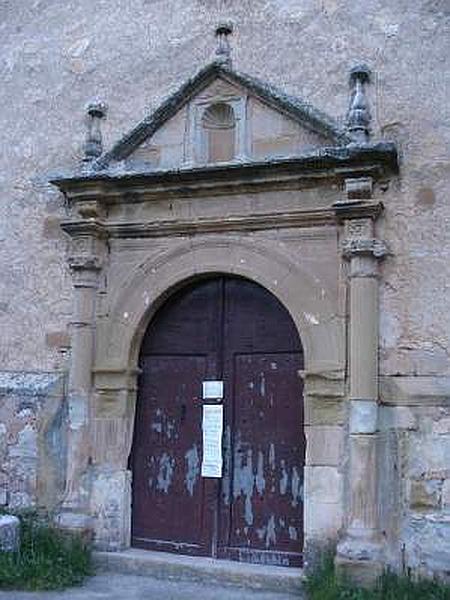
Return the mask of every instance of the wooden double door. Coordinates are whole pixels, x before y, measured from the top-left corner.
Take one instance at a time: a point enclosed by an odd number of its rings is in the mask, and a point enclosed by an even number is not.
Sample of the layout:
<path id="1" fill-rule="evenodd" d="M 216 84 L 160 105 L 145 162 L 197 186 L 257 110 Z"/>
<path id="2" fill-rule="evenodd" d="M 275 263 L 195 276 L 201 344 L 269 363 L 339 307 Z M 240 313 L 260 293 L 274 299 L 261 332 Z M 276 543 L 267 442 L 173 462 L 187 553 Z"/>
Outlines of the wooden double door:
<path id="1" fill-rule="evenodd" d="M 238 277 L 215 277 L 195 282 L 171 296 L 158 312 L 148 328 L 143 341 L 140 359 L 141 368 L 132 453 L 130 459 L 133 478 L 132 505 L 132 544 L 137 547 L 227 558 L 250 562 L 291 566 L 301 565 L 303 540 L 303 471 L 305 450 L 301 370 L 303 366 L 302 346 L 291 316 L 273 295 L 257 284 Z M 221 478 L 201 477 L 202 453 L 202 413 L 203 409 L 202 384 L 206 380 L 222 380 L 224 388 L 223 473 Z"/>

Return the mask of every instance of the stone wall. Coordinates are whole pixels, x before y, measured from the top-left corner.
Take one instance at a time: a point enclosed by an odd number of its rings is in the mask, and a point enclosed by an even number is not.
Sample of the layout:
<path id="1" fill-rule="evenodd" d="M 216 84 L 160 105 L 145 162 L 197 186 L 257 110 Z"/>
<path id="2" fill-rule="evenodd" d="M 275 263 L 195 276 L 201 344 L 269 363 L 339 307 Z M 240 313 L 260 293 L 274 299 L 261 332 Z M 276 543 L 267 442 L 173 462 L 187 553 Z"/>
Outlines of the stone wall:
<path id="1" fill-rule="evenodd" d="M 65 433 L 64 376 L 60 373 L 30 373 L 0 372 L 0 505 L 13 510 L 43 507 L 51 510 L 60 500 L 64 488 L 65 462 Z"/>
<path id="2" fill-rule="evenodd" d="M 233 51 L 235 67 L 302 97 L 334 116 L 344 116 L 348 99 L 348 70 L 357 62 L 368 62 L 376 76 L 370 87 L 374 134 L 396 139 L 402 152 L 401 178 L 384 196 L 386 215 L 383 232 L 394 255 L 385 263 L 382 299 L 382 368 L 384 373 L 450 374 L 448 290 L 448 268 L 449 227 L 447 148 L 449 139 L 445 60 L 449 53 L 447 29 L 450 14 L 446 0 L 372 0 L 348 3 L 330 0 L 256 0 L 227 0 L 171 0 L 170 7 L 161 1 L 134 0 L 97 3 L 94 12 L 88 0 L 19 2 L 7 0 L 0 7 L 2 42 L 0 70 L 2 76 L 0 121 L 4 142 L 0 165 L 2 196 L 0 219 L 0 260 L 4 268 L 0 302 L 0 363 L 4 369 L 52 370 L 58 359 L 53 333 L 65 332 L 70 313 L 70 282 L 64 261 L 65 239 L 56 224 L 64 215 L 64 201 L 47 182 L 50 170 L 72 167 L 79 158 L 84 134 L 84 103 L 96 94 L 108 102 L 109 110 L 104 129 L 106 148 L 211 58 L 214 47 L 214 27 L 220 17 L 234 19 Z"/>
<path id="3" fill-rule="evenodd" d="M 417 426 L 407 437 L 406 447 L 405 508 L 405 518 L 402 524 L 401 538 L 404 543 L 407 565 L 427 573 L 444 571 L 450 576 L 450 408 L 432 407 L 412 410 Z"/>
<path id="4" fill-rule="evenodd" d="M 54 503 L 62 491 L 64 470 L 54 449 L 64 445 L 64 417 L 60 370 L 63 365 L 60 350 L 67 347 L 67 328 L 71 313 L 71 285 L 65 261 L 66 239 L 58 225 L 66 214 L 63 198 L 47 183 L 51 171 L 71 168 L 79 159 L 84 134 L 83 109 L 85 101 L 98 94 L 110 105 L 104 129 L 107 147 L 210 59 L 214 46 L 213 31 L 219 18 L 233 18 L 234 66 L 308 100 L 334 116 L 344 116 L 348 98 L 347 71 L 357 62 L 368 62 L 376 77 L 368 90 L 372 106 L 374 136 L 395 139 L 401 151 L 401 177 L 380 193 L 386 209 L 379 223 L 379 236 L 387 241 L 391 254 L 382 266 L 380 368 L 383 378 L 381 434 L 381 508 L 393 564 L 431 570 L 450 570 L 449 528 L 450 400 L 450 358 L 449 261 L 450 181 L 447 158 L 449 138 L 448 70 L 444 67 L 450 51 L 448 31 L 450 12 L 446 0 L 369 0 L 349 3 L 332 0 L 172 0 L 169 8 L 166 2 L 142 0 L 98 2 L 94 12 L 88 0 L 19 2 L 6 0 L 0 5 L 1 57 L 0 122 L 5 150 L 0 157 L 0 263 L 2 267 L 0 293 L 0 366 L 7 371 L 0 377 L 0 501 L 16 507 L 43 502 Z"/>
<path id="5" fill-rule="evenodd" d="M 424 575 L 436 573 L 450 574 L 450 418 L 450 409 L 440 406 L 427 405 L 384 406 L 381 411 L 380 460 L 381 484 L 380 505 L 383 533 L 386 539 L 389 561 L 399 569 L 411 569 Z"/>

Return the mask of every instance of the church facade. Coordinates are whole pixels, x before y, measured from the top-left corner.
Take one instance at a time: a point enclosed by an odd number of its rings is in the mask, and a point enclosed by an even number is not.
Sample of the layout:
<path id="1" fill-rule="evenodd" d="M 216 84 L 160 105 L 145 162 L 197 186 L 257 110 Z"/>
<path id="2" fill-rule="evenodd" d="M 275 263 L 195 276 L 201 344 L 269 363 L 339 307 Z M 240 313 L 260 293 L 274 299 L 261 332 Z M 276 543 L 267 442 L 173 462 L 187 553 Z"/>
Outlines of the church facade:
<path id="1" fill-rule="evenodd" d="M 293 35 L 285 51 L 276 31 L 262 41 L 256 15 L 250 23 L 240 7 L 228 7 L 235 24 L 223 20 L 215 30 L 215 55 L 199 64 L 192 53 L 182 53 L 187 64 L 165 99 L 118 125 L 102 97 L 87 103 L 85 140 L 76 139 L 77 156 L 66 153 L 60 170 L 55 156 L 45 172 L 26 173 L 27 149 L 21 145 L 11 157 L 12 199 L 22 178 L 37 191 L 43 206 L 35 217 L 45 242 L 38 256 L 33 238 L 6 264 L 4 357 L 1 378 L 1 501 L 13 510 L 33 506 L 49 510 L 60 527 L 91 532 L 96 548 L 114 552 L 132 547 L 290 567 L 305 566 L 319 552 L 333 544 L 339 566 L 358 577 L 373 577 L 387 566 L 429 575 L 450 574 L 450 365 L 448 361 L 446 226 L 443 114 L 434 127 L 418 114 L 437 98 L 420 97 L 421 81 L 398 77 L 394 48 L 405 53 L 413 31 L 440 33 L 448 16 L 438 7 L 416 7 L 408 20 L 385 5 L 383 26 L 373 22 L 366 41 L 349 42 L 356 13 L 351 15 L 348 37 L 340 38 L 332 26 L 344 17 L 333 3 L 312 7 L 264 2 L 262 7 L 291 34 L 300 22 L 315 35 L 318 22 L 327 23 L 336 50 L 321 49 L 334 75 L 307 78 L 308 66 L 295 69 L 288 85 L 276 72 L 296 54 L 300 40 Z M 100 75 L 85 69 L 98 42 L 87 38 L 72 45 L 71 70 L 81 84 Z M 136 80 L 125 93 L 126 79 L 121 78 L 114 106 L 119 113 L 126 97 L 144 94 Z M 74 133 L 70 116 L 60 114 L 53 129 L 55 155 L 59 128 Z M 260 50 L 260 62 L 246 61 L 249 30 Z M 25 221 L 32 195 L 10 204 Z M 5 220 L 2 245 L 12 254 L 16 242 Z M 188 3 L 188 19 L 205 10 L 200 2 Z M 272 48 L 279 58 L 271 70 L 262 68 Z M 214 39 L 205 16 L 199 35 Z M 149 9 L 156 23 L 165 18 L 163 9 Z M 36 154 L 44 153 L 30 133 L 28 141 Z M 383 59 L 379 59 L 379 27 L 384 36 Z M 422 46 L 425 61 L 439 60 Z M 315 90 L 306 100 L 296 89 Z M 114 76 L 110 78 L 101 85 L 113 90 Z M 183 28 L 188 49 L 196 47 Z M 214 17 L 224 17 L 224 8 L 216 7 Z M 41 77 L 35 64 L 30 77 Z M 24 327 L 32 314 L 34 327 Z"/>

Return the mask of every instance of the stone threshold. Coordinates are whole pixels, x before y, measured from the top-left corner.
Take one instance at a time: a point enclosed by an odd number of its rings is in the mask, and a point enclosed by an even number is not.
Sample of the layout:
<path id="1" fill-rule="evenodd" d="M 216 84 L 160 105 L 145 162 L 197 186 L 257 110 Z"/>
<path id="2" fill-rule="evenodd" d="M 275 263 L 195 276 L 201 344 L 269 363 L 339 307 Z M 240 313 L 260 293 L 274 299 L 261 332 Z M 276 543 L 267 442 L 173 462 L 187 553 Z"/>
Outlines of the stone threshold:
<path id="1" fill-rule="evenodd" d="M 130 574 L 146 576 L 167 580 L 183 580 L 218 584 L 268 592 L 288 593 L 297 594 L 301 591 L 304 578 L 304 571 L 299 568 L 294 568 L 243 563 L 226 560 L 203 557 L 194 557 L 132 548 L 125 551 L 115 552 L 96 551 L 93 555 L 94 563 L 99 571 L 112 571 L 116 573 Z"/>

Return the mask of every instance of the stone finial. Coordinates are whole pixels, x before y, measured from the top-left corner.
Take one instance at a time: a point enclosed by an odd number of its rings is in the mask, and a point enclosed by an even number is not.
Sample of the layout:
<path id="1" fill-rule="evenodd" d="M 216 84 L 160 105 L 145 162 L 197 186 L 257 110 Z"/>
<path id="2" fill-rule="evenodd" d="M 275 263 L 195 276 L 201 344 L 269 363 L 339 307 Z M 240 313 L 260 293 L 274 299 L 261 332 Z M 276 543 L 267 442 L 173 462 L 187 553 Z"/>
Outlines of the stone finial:
<path id="1" fill-rule="evenodd" d="M 100 124 L 101 119 L 105 118 L 107 110 L 107 105 L 99 100 L 93 100 L 87 104 L 86 108 L 87 116 L 87 127 L 86 140 L 84 146 L 84 156 L 83 161 L 88 162 L 93 160 L 102 154 L 103 148 Z"/>
<path id="2" fill-rule="evenodd" d="M 216 28 L 215 34 L 217 39 L 217 47 L 215 52 L 217 61 L 226 66 L 231 68 L 232 64 L 231 53 L 231 48 L 229 38 L 233 31 L 233 24 L 230 22 L 223 22 L 218 24 Z"/>
<path id="3" fill-rule="evenodd" d="M 352 90 L 350 105 L 347 117 L 347 129 L 355 144 L 363 144 L 369 142 L 371 116 L 364 88 L 365 84 L 370 82 L 371 72 L 367 66 L 363 65 L 359 65 L 350 70 L 350 83 Z"/>

